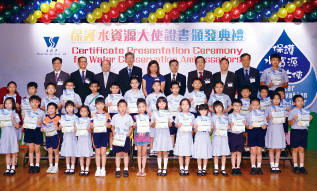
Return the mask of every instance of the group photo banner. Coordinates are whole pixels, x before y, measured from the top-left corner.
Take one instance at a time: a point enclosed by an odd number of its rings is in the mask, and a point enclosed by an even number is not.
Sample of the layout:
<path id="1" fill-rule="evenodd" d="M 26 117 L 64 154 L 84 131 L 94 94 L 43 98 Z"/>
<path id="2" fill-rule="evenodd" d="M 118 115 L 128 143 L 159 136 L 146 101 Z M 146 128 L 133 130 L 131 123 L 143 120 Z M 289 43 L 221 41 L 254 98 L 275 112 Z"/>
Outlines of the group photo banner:
<path id="1" fill-rule="evenodd" d="M 0 25 L 1 34 L 0 39 L 1 44 L 0 55 L 1 68 L 0 73 L 0 86 L 5 88 L 8 82 L 13 81 L 17 82 L 17 89 L 21 96 L 27 96 L 27 83 L 33 81 L 39 83 L 38 94 L 41 98 L 45 95 L 44 86 L 45 75 L 53 70 L 52 63 L 52 57 L 59 57 L 63 59 L 62 70 L 68 73 L 78 70 L 77 59 L 82 56 L 87 57 L 88 64 L 87 69 L 95 73 L 102 72 L 100 64 L 102 60 L 109 60 L 111 64 L 111 71 L 117 73 L 126 66 L 124 54 L 132 51 L 135 55 L 135 65 L 141 67 L 145 75 L 148 63 L 152 60 L 157 60 L 160 66 L 160 73 L 164 75 L 170 72 L 168 61 L 175 59 L 179 61 L 179 72 L 187 76 L 188 72 L 195 70 L 195 57 L 202 56 L 206 59 L 205 69 L 214 73 L 220 71 L 219 62 L 222 57 L 229 59 L 229 71 L 234 72 L 242 67 L 240 60 L 240 55 L 248 52 L 251 56 L 251 66 L 258 69 L 261 73 L 267 68 L 271 67 L 270 55 L 274 53 L 280 54 L 282 58 L 280 65 L 287 73 L 289 80 L 289 86 L 286 90 L 286 99 L 290 99 L 297 94 L 301 94 L 305 100 L 305 107 L 317 113 L 316 93 L 317 89 L 316 73 L 317 61 L 317 25 L 313 23 L 213 23 L 192 23 L 148 24 L 144 23 L 140 24 L 131 23 L 127 24 L 52 24 L 48 25 L 42 24 L 26 25 L 4 24 Z"/>

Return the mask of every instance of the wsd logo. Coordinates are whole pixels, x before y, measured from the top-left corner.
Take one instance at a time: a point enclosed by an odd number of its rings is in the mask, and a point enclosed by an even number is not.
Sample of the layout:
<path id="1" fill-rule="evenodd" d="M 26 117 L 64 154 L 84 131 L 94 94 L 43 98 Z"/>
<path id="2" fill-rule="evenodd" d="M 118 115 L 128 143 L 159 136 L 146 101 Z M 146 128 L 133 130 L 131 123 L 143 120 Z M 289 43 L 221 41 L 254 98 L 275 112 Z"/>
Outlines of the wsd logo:
<path id="1" fill-rule="evenodd" d="M 48 48 L 56 48 L 59 38 L 60 37 L 44 37 L 44 39 Z"/>
<path id="2" fill-rule="evenodd" d="M 60 52 L 60 51 L 57 47 L 57 45 L 60 39 L 60 37 L 50 37 L 44 36 L 46 37 L 43 37 L 46 44 L 46 47 L 43 52 L 43 50 L 36 53 L 39 56 L 63 56 L 67 54 L 64 52 Z M 42 40 L 43 44 L 45 43 Z M 59 46 L 60 48 L 60 45 Z"/>

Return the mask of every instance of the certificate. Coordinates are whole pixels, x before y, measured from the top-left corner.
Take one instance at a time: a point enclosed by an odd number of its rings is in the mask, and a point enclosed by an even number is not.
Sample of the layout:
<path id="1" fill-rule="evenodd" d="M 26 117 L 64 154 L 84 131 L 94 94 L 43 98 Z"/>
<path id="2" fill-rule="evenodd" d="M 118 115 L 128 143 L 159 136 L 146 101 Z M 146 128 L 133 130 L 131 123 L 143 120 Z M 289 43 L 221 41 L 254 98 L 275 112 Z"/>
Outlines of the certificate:
<path id="1" fill-rule="evenodd" d="M 87 127 L 90 127 L 90 118 L 76 118 L 75 120 L 75 124 L 77 129 L 76 134 L 76 136 L 88 136 L 89 134 L 88 130 L 87 132 Z"/>
<path id="2" fill-rule="evenodd" d="M 146 115 L 136 115 L 137 131 L 137 133 L 146 133 L 150 132 L 150 128 L 149 115 L 145 114 Z"/>
<path id="3" fill-rule="evenodd" d="M 24 122 L 23 124 L 23 128 L 30 129 L 36 129 L 37 125 L 37 121 L 39 120 L 39 114 L 35 112 L 30 110 L 31 111 L 26 111 L 25 114 Z"/>
<path id="4" fill-rule="evenodd" d="M 130 97 L 127 99 L 128 109 L 129 113 L 138 113 L 137 102 L 138 98 L 136 97 Z"/>
<path id="5" fill-rule="evenodd" d="M 241 114 L 244 114 L 245 115 L 249 113 L 250 111 L 249 110 L 250 104 L 250 100 L 249 99 L 245 100 L 246 99 L 241 99 L 242 105 Z"/>
<path id="6" fill-rule="evenodd" d="M 288 113 L 290 113 L 286 111 L 286 109 L 291 109 L 292 105 L 292 102 L 290 101 L 288 101 L 284 99 L 283 100 L 282 99 L 280 104 L 285 110 L 286 116 L 288 117 Z"/>
<path id="7" fill-rule="evenodd" d="M 12 127 L 13 125 L 12 121 L 11 116 L 13 112 L 12 109 L 0 109 L 0 127 Z"/>
<path id="8" fill-rule="evenodd" d="M 271 109 L 272 119 L 272 123 L 276 124 L 285 123 L 285 108 L 284 110 L 283 106 L 272 106 Z"/>
<path id="9" fill-rule="evenodd" d="M 310 122 L 310 114 L 309 110 L 303 109 L 299 109 L 298 114 L 297 125 L 300 126 L 304 127 L 308 127 Z"/>
<path id="10" fill-rule="evenodd" d="M 51 98 L 45 97 L 47 98 L 43 98 L 45 99 L 43 100 L 45 104 L 45 111 L 47 111 L 47 106 L 50 102 L 51 103 L 59 104 L 59 99 L 56 97 Z M 56 113 L 58 113 L 58 110 L 56 110 Z"/>
<path id="11" fill-rule="evenodd" d="M 153 98 L 150 100 L 150 104 L 149 105 L 151 106 L 149 106 L 152 112 L 153 111 L 157 111 L 156 102 L 157 102 L 157 98 Z"/>
<path id="12" fill-rule="evenodd" d="M 278 84 L 282 83 L 282 70 L 272 70 L 271 77 L 271 82 L 275 84 L 273 85 L 280 85 Z"/>
<path id="13" fill-rule="evenodd" d="M 220 136 L 227 136 L 228 125 L 229 121 L 228 117 L 224 116 L 220 116 L 222 117 L 217 117 L 216 122 L 216 128 L 215 135 Z"/>
<path id="14" fill-rule="evenodd" d="M 200 105 L 205 103 L 205 99 L 206 97 L 203 91 L 193 91 L 193 103 L 192 103 L 195 109 L 197 105 Z"/>
<path id="15" fill-rule="evenodd" d="M 107 115 L 105 114 L 95 114 L 93 117 L 94 133 L 106 133 L 107 131 Z"/>
<path id="16" fill-rule="evenodd" d="M 117 146 L 124 147 L 127 136 L 125 135 L 127 134 L 129 130 L 127 129 L 122 128 L 118 127 L 115 127 L 116 136 L 115 134 L 114 136 L 113 145 Z"/>
<path id="17" fill-rule="evenodd" d="M 22 111 L 22 115 L 26 113 L 24 112 L 27 111 L 31 110 L 31 107 L 29 103 L 29 99 L 25 98 L 21 100 L 21 105 L 22 109 L 21 107 Z"/>
<path id="18" fill-rule="evenodd" d="M 232 116 L 232 121 L 234 124 L 232 127 L 232 131 L 235 132 L 245 132 L 245 124 L 242 122 L 246 120 L 246 116 L 242 114 L 237 114 L 233 113 Z"/>
<path id="19" fill-rule="evenodd" d="M 169 112 L 166 110 L 158 110 L 160 111 L 156 111 L 155 114 L 156 122 L 154 123 L 156 123 L 155 127 L 158 128 L 169 128 L 168 124 L 168 120 L 170 116 Z"/>
<path id="20" fill-rule="evenodd" d="M 192 132 L 193 128 L 191 124 L 193 121 L 192 114 L 188 113 L 190 114 L 185 114 L 181 113 L 178 115 L 179 121 L 180 123 L 181 121 L 182 125 L 182 126 L 178 128 L 180 128 L 180 132 Z"/>
<path id="21" fill-rule="evenodd" d="M 224 108 L 227 108 L 225 97 L 223 94 L 219 95 L 220 94 L 216 94 L 212 95 L 213 104 L 215 101 L 219 101 L 223 104 Z"/>
<path id="22" fill-rule="evenodd" d="M 65 133 L 73 133 L 74 131 L 75 115 L 62 115 L 61 118 L 60 122 L 62 126 L 62 132 Z"/>
<path id="23" fill-rule="evenodd" d="M 270 97 L 265 97 L 267 98 L 261 98 L 260 101 L 261 109 L 265 110 L 267 108 L 270 106 L 271 106 L 271 101 Z"/>
<path id="24" fill-rule="evenodd" d="M 89 105 L 89 108 L 90 112 L 92 115 L 96 113 L 97 111 L 97 110 L 96 106 L 92 104 L 93 105 Z"/>
<path id="25" fill-rule="evenodd" d="M 177 116 L 178 112 L 179 113 L 178 109 L 180 106 L 180 101 L 182 100 L 177 99 L 173 99 L 169 101 L 168 102 L 169 111 L 172 117 Z"/>
<path id="26" fill-rule="evenodd" d="M 56 128 L 54 122 L 52 121 L 46 123 L 42 123 L 42 126 L 46 136 L 53 136 L 57 135 L 57 132 L 55 128 Z"/>
<path id="27" fill-rule="evenodd" d="M 253 119 L 251 119 L 253 127 L 263 127 L 261 126 L 266 124 L 265 113 L 263 109 L 259 109 L 261 110 L 254 110 L 250 111 L 252 112 L 251 118 Z"/>
<path id="28" fill-rule="evenodd" d="M 120 99 L 122 99 L 122 95 L 120 94 L 109 94 L 108 97 L 108 103 L 111 102 L 112 104 L 112 105 L 108 107 L 108 112 L 113 113 L 113 112 L 117 112 L 118 110 L 118 109 L 117 105 Z"/>
<path id="29" fill-rule="evenodd" d="M 73 89 L 67 89 L 63 90 L 63 101 L 67 102 L 68 101 L 73 101 L 74 103 L 75 99 L 75 93 Z"/>
<path id="30" fill-rule="evenodd" d="M 198 115 L 197 120 L 198 131 L 209 131 L 207 132 L 211 131 L 211 117 L 209 116 L 199 116 Z"/>

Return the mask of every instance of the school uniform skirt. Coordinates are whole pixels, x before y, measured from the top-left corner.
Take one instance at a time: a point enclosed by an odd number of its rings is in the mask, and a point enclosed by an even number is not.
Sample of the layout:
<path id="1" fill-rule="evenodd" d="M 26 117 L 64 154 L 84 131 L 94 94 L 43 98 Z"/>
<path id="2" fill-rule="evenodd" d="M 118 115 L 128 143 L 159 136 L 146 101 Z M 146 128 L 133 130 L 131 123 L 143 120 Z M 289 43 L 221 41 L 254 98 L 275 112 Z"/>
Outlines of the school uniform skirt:
<path id="1" fill-rule="evenodd" d="M 213 156 L 219 156 L 226 155 L 230 155 L 230 151 L 228 141 L 228 136 L 218 136 L 213 133 L 212 140 L 212 152 Z"/>
<path id="2" fill-rule="evenodd" d="M 18 153 L 19 151 L 17 140 L 17 136 L 16 129 L 15 127 L 2 127 L 1 130 L 0 148 L 0 154 Z"/>
<path id="3" fill-rule="evenodd" d="M 272 123 L 268 125 L 266 134 L 265 139 L 265 147 L 275 149 L 282 149 L 286 147 L 286 143 L 284 129 L 283 124 L 272 124 Z"/>
<path id="4" fill-rule="evenodd" d="M 76 150 L 76 157 L 89 157 L 93 156 L 93 152 L 91 136 L 90 134 L 87 136 L 78 136 L 78 138 Z"/>
<path id="5" fill-rule="evenodd" d="M 173 150 L 172 141 L 170 134 L 169 128 L 155 128 L 155 136 L 154 135 L 153 150 L 156 151 L 168 151 Z M 154 129 L 154 128 L 150 128 L 153 129 Z"/>
<path id="6" fill-rule="evenodd" d="M 68 157 L 74 157 L 76 156 L 77 142 L 77 136 L 76 138 L 75 133 L 64 133 L 63 137 L 63 141 L 61 149 L 61 156 Z"/>
<path id="7" fill-rule="evenodd" d="M 182 132 L 178 131 L 174 149 L 174 155 L 181 156 L 191 156 L 193 153 L 193 142 L 192 133 L 190 132 Z"/>
<path id="8" fill-rule="evenodd" d="M 192 157 L 198 159 L 208 159 L 212 158 L 212 145 L 209 132 L 198 131 L 195 135 L 195 139 L 193 147 L 193 152 Z"/>

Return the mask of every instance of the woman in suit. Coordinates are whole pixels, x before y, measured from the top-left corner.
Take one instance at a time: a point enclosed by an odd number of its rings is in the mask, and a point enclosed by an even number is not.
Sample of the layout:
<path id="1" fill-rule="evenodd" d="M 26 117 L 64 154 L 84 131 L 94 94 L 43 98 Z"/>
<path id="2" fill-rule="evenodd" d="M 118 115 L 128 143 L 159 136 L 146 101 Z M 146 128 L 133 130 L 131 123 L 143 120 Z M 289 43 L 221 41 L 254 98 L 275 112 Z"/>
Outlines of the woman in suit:
<path id="1" fill-rule="evenodd" d="M 148 65 L 147 70 L 147 74 L 144 75 L 142 81 L 142 86 L 143 92 L 146 98 L 152 91 L 152 86 L 154 81 L 159 80 L 161 83 L 161 92 L 164 92 L 165 86 L 165 77 L 160 74 L 160 70 L 158 62 L 155 60 L 151 60 Z"/>

